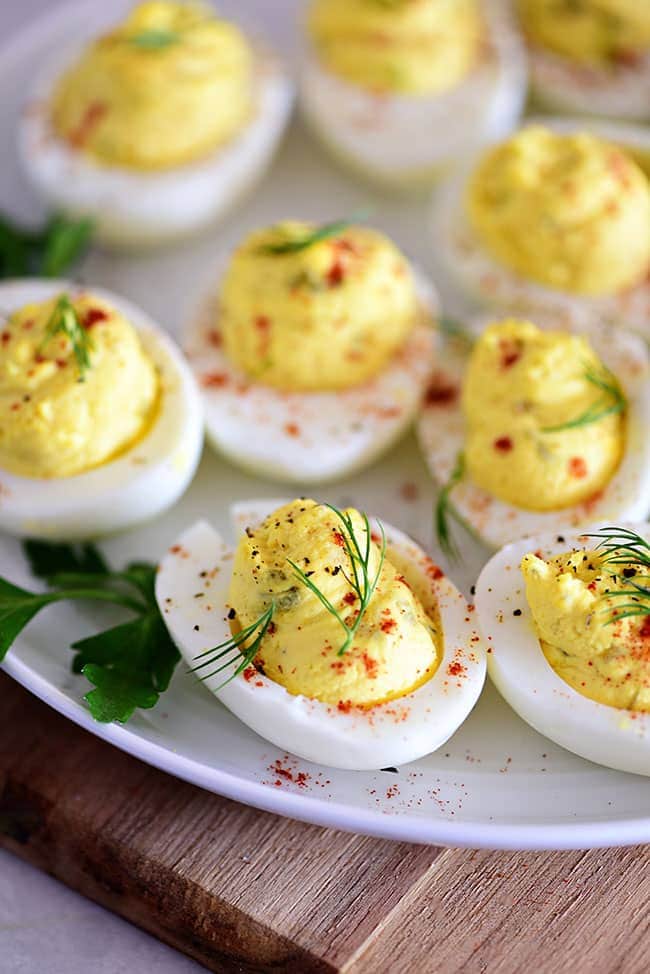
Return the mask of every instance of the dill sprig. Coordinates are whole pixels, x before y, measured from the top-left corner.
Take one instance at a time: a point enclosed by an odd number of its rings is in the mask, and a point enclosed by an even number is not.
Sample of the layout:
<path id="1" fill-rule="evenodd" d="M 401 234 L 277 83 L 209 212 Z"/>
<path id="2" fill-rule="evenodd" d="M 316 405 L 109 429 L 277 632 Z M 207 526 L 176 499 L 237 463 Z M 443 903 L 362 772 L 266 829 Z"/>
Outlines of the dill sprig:
<path id="1" fill-rule="evenodd" d="M 275 609 L 275 603 L 271 602 L 267 609 L 262 613 L 258 619 L 216 646 L 196 656 L 195 660 L 203 660 L 188 672 L 195 673 L 205 668 L 220 664 L 208 674 L 201 675 L 200 679 L 204 681 L 232 666 L 240 660 L 234 671 L 217 689 L 221 689 L 253 663 L 271 623 Z"/>
<path id="2" fill-rule="evenodd" d="M 457 560 L 460 555 L 451 533 L 450 522 L 453 518 L 460 523 L 463 523 L 451 501 L 451 494 L 453 490 L 465 475 L 465 457 L 463 452 L 459 452 L 452 473 L 444 486 L 440 489 L 435 507 L 434 516 L 436 536 L 441 550 L 450 558 Z"/>
<path id="3" fill-rule="evenodd" d="M 615 527 L 605 527 L 599 531 L 585 536 L 599 541 L 596 547 L 604 567 L 614 575 L 625 577 L 628 587 L 606 593 L 609 599 L 628 599 L 616 605 L 608 622 L 610 624 L 624 618 L 650 615 L 650 544 L 637 533 L 630 529 Z M 638 578 L 626 576 L 625 568 L 638 572 Z"/>
<path id="4" fill-rule="evenodd" d="M 440 315 L 436 321 L 436 326 L 439 332 L 447 338 L 455 339 L 470 347 L 475 343 L 475 338 L 457 319 L 444 315 Z"/>
<path id="5" fill-rule="evenodd" d="M 367 216 L 367 212 L 357 212 L 347 219 L 343 219 L 318 226 L 308 233 L 295 238 L 287 237 L 286 239 L 271 243 L 261 245 L 258 250 L 258 254 L 270 256 L 280 256 L 299 252 L 309 248 L 319 242 L 336 237 L 352 226 L 354 222 L 363 219 Z"/>
<path id="6" fill-rule="evenodd" d="M 288 559 L 297 579 L 311 591 L 340 624 L 345 634 L 345 638 L 336 655 L 342 656 L 350 646 L 376 589 L 382 571 L 386 550 L 386 537 L 382 524 L 378 525 L 381 535 L 380 555 L 378 568 L 372 579 L 369 570 L 370 557 L 372 549 L 372 539 L 369 521 L 365 513 L 361 514 L 364 526 L 365 542 L 360 542 L 356 534 L 351 516 L 328 504 L 327 507 L 334 513 L 341 523 L 344 547 L 350 562 L 349 572 L 342 572 L 346 580 L 357 596 L 358 602 L 356 615 L 352 623 L 348 623 L 341 613 L 293 560 Z"/>
<path id="7" fill-rule="evenodd" d="M 88 331 L 82 324 L 74 306 L 67 294 L 61 294 L 58 299 L 46 325 L 45 335 L 40 347 L 41 351 L 57 334 L 64 334 L 70 341 L 77 364 L 80 382 L 85 381 L 85 374 L 91 368 L 90 352 L 92 348 L 92 341 Z"/>
<path id="8" fill-rule="evenodd" d="M 148 28 L 127 36 L 126 40 L 130 44 L 144 50 L 161 50 L 171 46 L 179 42 L 181 38 L 179 33 L 174 31 L 158 28 Z"/>
<path id="9" fill-rule="evenodd" d="M 578 428 L 598 422 L 610 415 L 622 414 L 627 410 L 628 402 L 617 378 L 610 370 L 603 366 L 602 372 L 595 372 L 588 367 L 584 374 L 584 379 L 604 394 L 593 403 L 580 415 L 564 423 L 542 429 L 542 433 L 551 433 Z"/>
<path id="10" fill-rule="evenodd" d="M 325 607 L 338 621 L 345 633 L 345 639 L 338 651 L 339 656 L 344 654 L 352 642 L 378 583 L 385 557 L 386 539 L 383 525 L 379 525 L 381 540 L 379 565 L 375 574 L 371 577 L 369 571 L 369 565 L 372 548 L 372 536 L 368 518 L 365 513 L 361 515 L 364 523 L 365 542 L 360 542 L 356 535 L 351 517 L 333 506 L 328 504 L 341 523 L 344 546 L 350 562 L 349 573 L 342 572 L 358 598 L 358 608 L 354 621 L 350 624 L 324 594 L 291 558 L 287 560 L 297 579 L 317 597 Z M 252 664 L 271 625 L 277 604 L 273 600 L 262 614 L 253 622 L 216 646 L 196 656 L 195 660 L 200 662 L 188 672 L 194 673 L 219 664 L 207 674 L 199 676 L 203 682 L 237 663 L 235 670 L 216 688 L 221 689 Z"/>

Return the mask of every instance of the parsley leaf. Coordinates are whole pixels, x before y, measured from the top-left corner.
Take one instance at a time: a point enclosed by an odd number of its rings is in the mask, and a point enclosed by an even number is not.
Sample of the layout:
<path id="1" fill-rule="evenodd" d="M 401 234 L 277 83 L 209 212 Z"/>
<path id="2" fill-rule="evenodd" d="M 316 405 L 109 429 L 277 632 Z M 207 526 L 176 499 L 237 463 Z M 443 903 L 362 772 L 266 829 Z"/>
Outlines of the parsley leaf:
<path id="1" fill-rule="evenodd" d="M 55 587 L 38 594 L 18 587 L 0 578 L 0 662 L 28 622 L 46 605 L 65 600 L 105 601 L 129 610 L 135 615 L 132 619 L 72 643 L 75 654 L 72 665 L 73 672 L 83 674 L 94 687 L 84 697 L 95 720 L 126 722 L 138 708 L 146 709 L 155 706 L 161 693 L 167 689 L 180 656 L 168 632 L 158 608 L 154 593 L 156 566 L 145 562 L 132 562 L 122 571 L 112 571 L 97 548 L 90 544 L 52 544 L 41 541 L 26 541 L 23 548 L 35 575 Z"/>
<path id="2" fill-rule="evenodd" d="M 63 573 L 79 573 L 86 574 L 97 573 L 104 574 L 109 571 L 107 563 L 95 545 L 86 543 L 76 545 L 45 542 L 29 538 L 23 545 L 24 552 L 29 562 L 31 573 L 35 576 L 49 581 L 54 576 Z"/>
<path id="3" fill-rule="evenodd" d="M 0 578 L 0 661 L 2 660 L 17 636 L 28 623 L 48 601 L 46 597 L 40 596 L 20 588 Z"/>
<path id="4" fill-rule="evenodd" d="M 73 219 L 60 214 L 54 214 L 42 229 L 36 230 L 20 226 L 5 215 L 0 215 L 0 278 L 27 276 L 37 276 L 54 277 L 59 276 L 81 257 L 90 242 L 93 230 L 92 221 L 88 218 Z"/>
<path id="5" fill-rule="evenodd" d="M 89 243 L 93 232 L 93 223 L 88 217 L 77 220 L 71 220 L 60 214 L 55 214 L 48 223 L 43 233 L 42 241 L 41 270 L 42 275 L 48 277 L 58 277 L 83 254 Z"/>

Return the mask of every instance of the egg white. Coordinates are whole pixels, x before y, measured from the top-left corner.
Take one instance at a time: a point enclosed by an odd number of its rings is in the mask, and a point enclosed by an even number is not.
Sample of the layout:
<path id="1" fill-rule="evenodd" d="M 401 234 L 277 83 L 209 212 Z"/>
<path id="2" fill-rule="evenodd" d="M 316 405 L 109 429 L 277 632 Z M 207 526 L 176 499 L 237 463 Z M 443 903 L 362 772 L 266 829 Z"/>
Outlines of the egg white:
<path id="1" fill-rule="evenodd" d="M 213 447 L 243 469 L 276 480 L 306 484 L 341 478 L 369 464 L 392 445 L 409 427 L 416 413 L 430 372 L 435 343 L 435 330 L 427 323 L 417 324 L 403 347 L 382 372 L 369 381 L 352 388 L 330 392 L 286 392 L 251 380 L 231 364 L 219 344 L 218 309 L 218 274 L 216 283 L 190 324 L 184 346 L 202 392 L 204 406 L 207 438 Z M 432 284 L 416 272 L 417 293 L 425 313 L 433 318 L 438 308 L 437 294 Z"/>
<path id="2" fill-rule="evenodd" d="M 551 110 L 631 120 L 645 120 L 650 118 L 650 55 L 646 54 L 636 66 L 623 66 L 607 69 L 584 66 L 536 46 L 531 46 L 528 53 L 531 77 L 531 86 L 536 102 Z"/>
<path id="3" fill-rule="evenodd" d="M 167 242 L 193 234 L 218 220 L 258 183 L 268 167 L 289 120 L 293 101 L 293 86 L 281 62 L 267 45 L 256 39 L 251 41 L 255 58 L 254 73 L 254 115 L 244 128 L 229 141 L 202 159 L 165 170 L 150 172 L 100 164 L 72 147 L 54 132 L 49 115 L 49 105 L 55 81 L 80 54 L 78 48 L 51 62 L 38 77 L 20 116 L 18 135 L 19 154 L 24 171 L 34 188 L 51 208 L 76 216 L 91 216 L 95 224 L 95 238 L 111 248 L 139 248 Z"/>
<path id="4" fill-rule="evenodd" d="M 449 276 L 467 295 L 481 304 L 522 313 L 529 311 L 557 311 L 575 317 L 585 308 L 589 314 L 637 331 L 650 341 L 650 281 L 645 281 L 616 295 L 594 297 L 577 295 L 555 290 L 522 277 L 494 259 L 483 246 L 470 224 L 465 211 L 464 199 L 468 180 L 480 157 L 476 153 L 448 180 L 438 188 L 433 200 L 432 219 L 432 243 L 436 254 L 440 255 Z M 541 124 L 554 131 L 564 133 L 586 131 L 618 143 L 650 150 L 650 132 L 639 126 L 575 119 L 539 118 L 530 120 L 530 124 Z"/>
<path id="5" fill-rule="evenodd" d="M 65 280 L 17 279 L 0 284 L 0 311 L 6 315 L 30 302 L 42 302 L 64 291 L 72 295 L 81 290 L 107 301 L 127 318 L 137 331 L 144 348 L 158 371 L 161 392 L 159 410 L 148 432 L 135 444 L 116 458 L 81 474 L 58 478 L 34 478 L 22 476 L 0 469 L 0 529 L 14 535 L 68 541 L 97 537 L 129 528 L 140 522 L 154 517 L 175 503 L 191 482 L 200 458 L 203 439 L 203 425 L 201 403 L 195 380 L 177 345 L 145 313 L 122 297 L 101 288 L 86 288 Z"/>
<path id="6" fill-rule="evenodd" d="M 438 602 L 444 635 L 444 656 L 430 681 L 404 697 L 364 710 L 345 713 L 332 706 L 310 698 L 290 694 L 283 687 L 256 671 L 234 677 L 225 687 L 219 685 L 235 671 L 235 664 L 203 682 L 233 714 L 259 735 L 299 757 L 333 767 L 355 770 L 368 770 L 410 762 L 439 748 L 468 716 L 480 694 L 485 678 L 485 655 L 465 599 L 445 576 L 439 575 L 428 556 L 403 533 L 384 523 L 388 543 L 427 579 Z M 233 550 L 206 521 L 199 521 L 185 531 L 161 562 L 156 583 L 156 598 L 169 630 L 189 668 L 197 666 L 197 655 L 231 637 L 225 606 L 232 568 Z M 263 500 L 238 505 L 232 510 L 237 528 L 257 525 L 284 501 Z M 459 666 L 463 667 L 461 675 L 451 675 Z"/>
<path id="7" fill-rule="evenodd" d="M 489 561 L 479 577 L 476 588 L 476 602 L 479 624 L 487 644 L 488 670 L 492 682 L 518 715 L 540 733 L 561 746 L 586 759 L 622 771 L 650 775 L 650 714 L 632 712 L 596 702 L 577 692 L 556 673 L 546 659 L 534 630 L 532 615 L 526 599 L 524 581 L 519 568 L 522 557 L 530 551 L 538 551 L 546 559 L 567 551 L 588 546 L 588 540 L 558 520 L 552 531 L 508 545 Z M 648 524 L 623 524 L 650 540 Z M 606 524 L 600 523 L 589 527 L 594 532 Z"/>
<path id="8" fill-rule="evenodd" d="M 399 186 L 431 182 L 460 155 L 488 140 L 504 136 L 513 128 L 522 112 L 527 83 L 526 62 L 521 41 L 505 6 L 498 0 L 487 0 L 482 5 L 490 51 L 485 61 L 453 89 L 433 96 L 413 96 L 385 93 L 373 93 L 336 76 L 324 67 L 313 47 L 306 42 L 302 57 L 299 85 L 299 101 L 304 116 L 329 150 L 342 161 L 366 176 L 380 182 Z"/>
<path id="9" fill-rule="evenodd" d="M 470 530 L 491 548 L 498 548 L 511 541 L 552 529 L 558 520 L 574 528 L 600 520 L 641 520 L 650 513 L 650 360 L 646 346 L 638 336 L 595 321 L 580 319 L 564 323 L 564 327 L 578 334 L 585 333 L 599 357 L 618 378 L 628 399 L 625 452 L 619 468 L 604 489 L 593 498 L 576 506 L 556 511 L 542 512 L 515 507 L 493 496 L 472 482 L 467 474 L 451 493 L 452 505 Z M 458 395 L 427 403 L 426 398 L 417 425 L 418 440 L 428 467 L 439 488 L 447 483 L 465 443 L 465 423 L 460 400 L 463 376 L 467 365 L 468 348 L 455 341 L 450 344 L 434 382 L 441 388 L 455 389 Z M 532 320 L 540 327 L 553 327 L 553 318 L 532 316 Z"/>

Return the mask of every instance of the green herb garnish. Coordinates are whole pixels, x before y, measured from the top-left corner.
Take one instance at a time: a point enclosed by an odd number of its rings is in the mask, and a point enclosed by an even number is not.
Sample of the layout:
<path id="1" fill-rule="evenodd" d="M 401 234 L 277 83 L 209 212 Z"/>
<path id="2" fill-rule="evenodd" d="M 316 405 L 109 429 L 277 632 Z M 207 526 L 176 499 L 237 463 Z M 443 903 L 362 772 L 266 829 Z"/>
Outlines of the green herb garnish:
<path id="1" fill-rule="evenodd" d="M 472 346 L 475 342 L 475 337 L 456 319 L 441 314 L 436 320 L 436 327 L 444 336 L 452 339 L 456 339 L 468 346 Z"/>
<path id="2" fill-rule="evenodd" d="M 83 383 L 87 371 L 91 367 L 90 352 L 93 346 L 88 330 L 84 327 L 74 306 L 67 294 L 62 294 L 58 299 L 46 326 L 45 336 L 40 346 L 41 350 L 57 335 L 64 334 L 70 341 L 79 371 L 79 381 Z"/>
<path id="3" fill-rule="evenodd" d="M 237 632 L 229 639 L 198 655 L 195 659 L 203 661 L 188 672 L 195 673 L 207 667 L 211 667 L 215 664 L 220 664 L 209 673 L 199 678 L 204 681 L 237 663 L 236 670 L 217 688 L 220 689 L 245 670 L 253 663 L 271 623 L 275 609 L 275 604 L 273 601 L 255 622 Z"/>
<path id="4" fill-rule="evenodd" d="M 287 560 L 299 582 L 311 591 L 340 624 L 345 634 L 344 640 L 338 651 L 339 656 L 344 654 L 352 642 L 377 586 L 385 559 L 386 539 L 383 526 L 378 524 L 381 538 L 379 565 L 374 575 L 370 577 L 369 566 L 373 540 L 368 517 L 362 513 L 364 540 L 360 541 L 357 537 L 351 517 L 330 504 L 326 505 L 340 521 L 342 545 L 349 559 L 349 570 L 341 572 L 358 598 L 354 619 L 350 624 L 324 594 L 291 558 Z M 198 655 L 195 659 L 200 662 L 190 672 L 196 673 L 206 668 L 219 664 L 207 674 L 200 677 L 203 681 L 237 664 L 235 669 L 217 689 L 221 689 L 253 663 L 272 622 L 276 606 L 273 600 L 258 619 L 218 645 Z"/>
<path id="5" fill-rule="evenodd" d="M 5 216 L 0 216 L 0 278 L 31 276 L 57 277 L 80 257 L 90 242 L 93 228 L 92 222 L 89 218 L 71 219 L 59 214 L 54 214 L 42 229 L 37 231 L 21 227 Z"/>
<path id="6" fill-rule="evenodd" d="M 310 232 L 300 237 L 290 238 L 273 243 L 261 245 L 258 250 L 259 255 L 278 256 L 295 253 L 309 248 L 318 242 L 338 236 L 352 225 L 354 221 L 363 218 L 363 214 L 358 214 L 349 219 L 336 221 L 328 224 L 321 225 Z"/>
<path id="7" fill-rule="evenodd" d="M 181 38 L 179 33 L 169 30 L 153 28 L 149 28 L 127 36 L 126 40 L 131 44 L 141 49 L 152 51 L 165 49 L 179 42 Z"/>
<path id="8" fill-rule="evenodd" d="M 610 591 L 606 594 L 608 599 L 628 599 L 615 607 L 607 624 L 611 624 L 623 618 L 650 615 L 650 544 L 633 530 L 616 527 L 605 527 L 599 531 L 584 536 L 599 540 L 596 549 L 600 553 L 601 562 L 612 574 L 625 577 L 626 588 Z M 626 569 L 633 569 L 635 574 L 628 578 L 624 573 Z"/>
<path id="9" fill-rule="evenodd" d="M 358 602 L 355 618 L 350 625 L 324 594 L 300 568 L 294 561 L 288 560 L 297 579 L 311 591 L 337 620 L 345 633 L 345 639 L 338 651 L 339 656 L 343 655 L 351 644 L 377 586 L 384 562 L 386 549 L 386 539 L 383 526 L 379 524 L 381 539 L 379 567 L 371 579 L 369 572 L 369 565 L 372 548 L 372 539 L 369 521 L 365 513 L 361 514 L 364 525 L 365 542 L 360 543 L 356 535 L 351 517 L 330 504 L 326 505 L 339 519 L 342 529 L 340 533 L 343 540 L 343 545 L 350 562 L 349 572 L 342 571 L 344 576 L 356 595 Z"/>
<path id="10" fill-rule="evenodd" d="M 564 423 L 542 429 L 542 433 L 551 433 L 578 428 L 598 422 L 610 415 L 622 414 L 627 410 L 628 402 L 617 378 L 610 370 L 603 366 L 602 372 L 597 373 L 588 368 L 585 372 L 584 377 L 586 381 L 596 387 L 603 395 L 577 417 Z"/>
<path id="11" fill-rule="evenodd" d="M 450 523 L 453 518 L 456 522 L 463 523 L 451 500 L 451 494 L 453 490 L 462 480 L 465 474 L 465 460 L 464 453 L 460 452 L 456 459 L 455 465 L 449 478 L 444 486 L 440 489 L 435 507 L 434 518 L 436 536 L 441 549 L 448 557 L 457 560 L 460 555 L 451 533 Z"/>
<path id="12" fill-rule="evenodd" d="M 125 724 L 137 708 L 152 708 L 167 688 L 179 657 L 158 609 L 154 593 L 156 565 L 140 562 L 129 563 L 122 572 L 111 571 L 94 545 L 71 546 L 29 540 L 24 546 L 33 574 L 47 582 L 51 589 L 36 593 L 20 588 L 0 578 L 0 662 L 28 622 L 43 608 L 58 601 L 108 602 L 134 613 L 133 619 L 76 642 L 71 646 L 76 652 L 72 665 L 73 672 L 83 674 L 95 688 L 84 696 L 94 720 L 101 722 L 117 721 Z"/>

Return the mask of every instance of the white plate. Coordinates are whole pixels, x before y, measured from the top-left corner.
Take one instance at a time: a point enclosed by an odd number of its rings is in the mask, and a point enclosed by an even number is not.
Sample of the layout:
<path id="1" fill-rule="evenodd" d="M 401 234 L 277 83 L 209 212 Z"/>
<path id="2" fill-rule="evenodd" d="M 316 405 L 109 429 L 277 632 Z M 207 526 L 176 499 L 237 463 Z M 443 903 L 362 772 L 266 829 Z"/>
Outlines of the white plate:
<path id="1" fill-rule="evenodd" d="M 209 692 L 179 667 L 170 690 L 155 710 L 139 713 L 126 727 L 93 724 L 82 702 L 86 681 L 69 673 L 69 642 L 90 630 L 90 617 L 69 606 L 57 606 L 34 621 L 6 659 L 5 670 L 48 703 L 90 731 L 134 755 L 173 774 L 241 802 L 327 826 L 417 842 L 512 848 L 571 848 L 650 841 L 650 784 L 647 779 L 605 770 L 573 756 L 535 733 L 511 711 L 490 685 L 469 720 L 439 752 L 395 772 L 363 773 L 335 771 L 298 762 L 264 742 L 220 706 Z M 147 257 L 110 258 L 96 253 L 85 264 L 83 278 L 114 289 L 142 305 L 156 319 L 178 334 L 184 312 L 196 302 L 197 290 L 220 250 L 232 246 L 248 228 L 292 214 L 323 220 L 353 211 L 368 203 L 374 207 L 373 220 L 393 235 L 402 247 L 426 264 L 430 258 L 421 200 L 407 202 L 375 196 L 333 169 L 299 128 L 294 128 L 262 190 L 226 224 L 201 240 Z M 41 215 L 19 174 L 11 133 L 32 66 L 60 43 L 74 23 L 109 6 L 93 3 L 59 9 L 30 28 L 0 56 L 0 206 L 24 218 Z M 319 496 L 339 504 L 353 502 L 392 522 L 430 547 L 433 488 L 411 437 L 369 471 L 319 492 Z M 202 514 L 219 529 L 228 532 L 227 505 L 241 498 L 278 495 L 278 486 L 244 475 L 207 452 L 195 482 L 185 499 L 162 519 L 102 546 L 115 565 L 132 556 L 157 558 L 185 526 Z M 0 573 L 27 585 L 17 543 L 0 537 Z M 467 593 L 487 554 L 468 546 L 463 570 L 451 573 Z M 267 28 L 276 35 L 279 16 L 297 8 L 286 0 L 281 11 L 269 4 Z M 290 780 L 298 768 L 310 774 L 304 788 Z M 113 17 L 119 15 L 118 3 L 109 5 Z M 416 484 L 418 499 L 407 500 Z M 236 14 L 237 4 L 221 5 Z"/>

